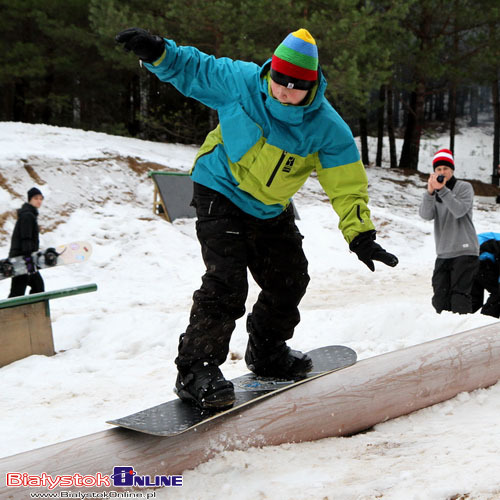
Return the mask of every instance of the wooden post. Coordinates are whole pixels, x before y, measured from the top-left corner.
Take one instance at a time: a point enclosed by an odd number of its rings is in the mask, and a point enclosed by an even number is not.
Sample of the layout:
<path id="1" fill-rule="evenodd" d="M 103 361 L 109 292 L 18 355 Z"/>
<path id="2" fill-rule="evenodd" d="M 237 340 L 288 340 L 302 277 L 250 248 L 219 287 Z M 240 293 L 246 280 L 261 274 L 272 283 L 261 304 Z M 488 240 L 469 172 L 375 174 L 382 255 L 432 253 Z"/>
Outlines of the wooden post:
<path id="1" fill-rule="evenodd" d="M 158 187 L 155 181 L 154 182 L 154 193 L 153 212 L 157 215 L 161 216 L 169 222 L 171 222 L 168 216 L 168 212 L 166 211 L 165 206 L 161 198 Z M 154 181 L 154 176 L 153 179 Z"/>
<path id="2" fill-rule="evenodd" d="M 172 222 L 172 221 L 167 210 L 155 177 L 156 175 L 167 174 L 167 173 L 154 172 L 150 172 L 149 175 L 153 180 L 154 186 L 154 195 L 153 212 L 157 215 L 161 216 L 168 222 Z M 187 175 L 186 173 L 182 175 Z"/>
<path id="3" fill-rule="evenodd" d="M 34 354 L 40 354 L 50 356 L 54 354 L 54 348 L 51 324 L 50 313 L 48 309 L 48 301 L 34 303 L 23 305 L 12 308 L 0 309 L 0 323 L 2 327 L 0 331 L 0 367 Z"/>
<path id="4" fill-rule="evenodd" d="M 51 355 L 55 354 L 50 314 L 49 300 L 68 296 L 96 291 L 97 287 L 94 283 L 71 288 L 28 295 L 4 300 L 0 300 L 0 367 L 34 354 Z"/>

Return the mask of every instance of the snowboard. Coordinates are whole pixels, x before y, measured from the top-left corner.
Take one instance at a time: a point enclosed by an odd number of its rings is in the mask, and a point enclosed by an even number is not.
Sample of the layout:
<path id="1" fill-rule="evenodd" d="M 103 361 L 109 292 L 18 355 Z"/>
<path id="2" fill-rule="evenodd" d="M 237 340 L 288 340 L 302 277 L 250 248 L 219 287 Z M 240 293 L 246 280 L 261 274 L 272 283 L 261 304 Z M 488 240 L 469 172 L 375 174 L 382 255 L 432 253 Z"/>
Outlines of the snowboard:
<path id="1" fill-rule="evenodd" d="M 208 421 L 230 413 L 286 390 L 290 390 L 313 379 L 354 364 L 357 358 L 356 352 L 346 346 L 326 346 L 307 352 L 313 363 L 313 368 L 304 379 L 296 380 L 287 380 L 259 377 L 251 373 L 246 374 L 232 380 L 235 390 L 236 401 L 232 407 L 221 411 L 204 410 L 192 403 L 176 399 L 122 418 L 107 421 L 107 423 L 124 428 L 148 434 L 167 437 L 180 434 Z"/>
<path id="2" fill-rule="evenodd" d="M 55 257 L 52 252 L 53 262 L 45 260 L 48 254 L 47 249 L 42 249 L 32 253 L 31 256 L 34 264 L 37 270 L 52 267 L 87 261 L 91 257 L 92 249 L 90 243 L 83 241 L 78 241 L 61 245 L 54 248 L 57 255 Z M 23 256 L 18 256 L 0 260 L 0 280 L 9 278 L 21 275 L 28 274 L 28 269 Z"/>

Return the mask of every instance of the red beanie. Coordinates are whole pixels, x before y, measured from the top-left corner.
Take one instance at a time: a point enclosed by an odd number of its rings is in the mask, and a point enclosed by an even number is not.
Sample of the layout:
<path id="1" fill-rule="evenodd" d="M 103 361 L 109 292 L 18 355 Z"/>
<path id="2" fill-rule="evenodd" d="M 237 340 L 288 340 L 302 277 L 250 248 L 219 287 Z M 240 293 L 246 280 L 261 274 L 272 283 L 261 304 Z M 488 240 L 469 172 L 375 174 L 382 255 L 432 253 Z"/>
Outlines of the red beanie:
<path id="1" fill-rule="evenodd" d="M 434 171 L 438 166 L 447 166 L 454 170 L 455 168 L 453 153 L 448 149 L 440 149 L 434 156 L 432 162 L 433 167 Z"/>

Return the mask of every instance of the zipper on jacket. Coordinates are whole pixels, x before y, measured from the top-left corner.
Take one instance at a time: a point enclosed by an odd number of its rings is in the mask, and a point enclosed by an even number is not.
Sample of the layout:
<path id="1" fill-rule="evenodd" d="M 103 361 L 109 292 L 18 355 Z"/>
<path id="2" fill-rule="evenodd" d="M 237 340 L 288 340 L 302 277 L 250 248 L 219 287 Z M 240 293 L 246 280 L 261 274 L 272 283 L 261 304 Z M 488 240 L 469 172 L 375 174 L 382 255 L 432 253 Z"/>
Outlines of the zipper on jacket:
<path id="1" fill-rule="evenodd" d="M 267 187 L 270 187 L 274 179 L 274 178 L 279 170 L 279 169 L 287 154 L 287 152 L 285 151 L 283 151 L 280 158 L 273 171 L 269 179 L 266 184 Z"/>
<path id="2" fill-rule="evenodd" d="M 361 216 L 361 212 L 360 205 L 355 206 L 357 207 L 357 216 L 361 223 L 364 224 L 364 220 Z"/>

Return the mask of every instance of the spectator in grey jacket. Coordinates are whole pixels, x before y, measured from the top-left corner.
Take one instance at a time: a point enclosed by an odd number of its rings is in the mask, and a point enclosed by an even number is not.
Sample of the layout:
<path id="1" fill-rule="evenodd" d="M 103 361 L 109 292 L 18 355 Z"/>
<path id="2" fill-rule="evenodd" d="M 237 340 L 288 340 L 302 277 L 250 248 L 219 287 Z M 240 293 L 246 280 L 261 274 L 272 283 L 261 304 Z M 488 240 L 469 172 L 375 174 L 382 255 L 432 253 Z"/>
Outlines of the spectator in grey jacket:
<path id="1" fill-rule="evenodd" d="M 470 183 L 455 179 L 454 174 L 455 166 L 452 152 L 447 149 L 440 149 L 433 158 L 433 171 L 428 180 L 427 190 L 423 197 L 419 212 L 421 217 L 426 220 L 434 220 L 434 228 L 437 257 L 432 279 L 432 283 L 434 294 L 431 302 L 438 313 L 445 310 L 461 314 L 472 313 L 471 287 L 479 264 L 478 258 L 479 248 L 476 232 L 472 220 L 473 198 L 474 192 Z"/>

